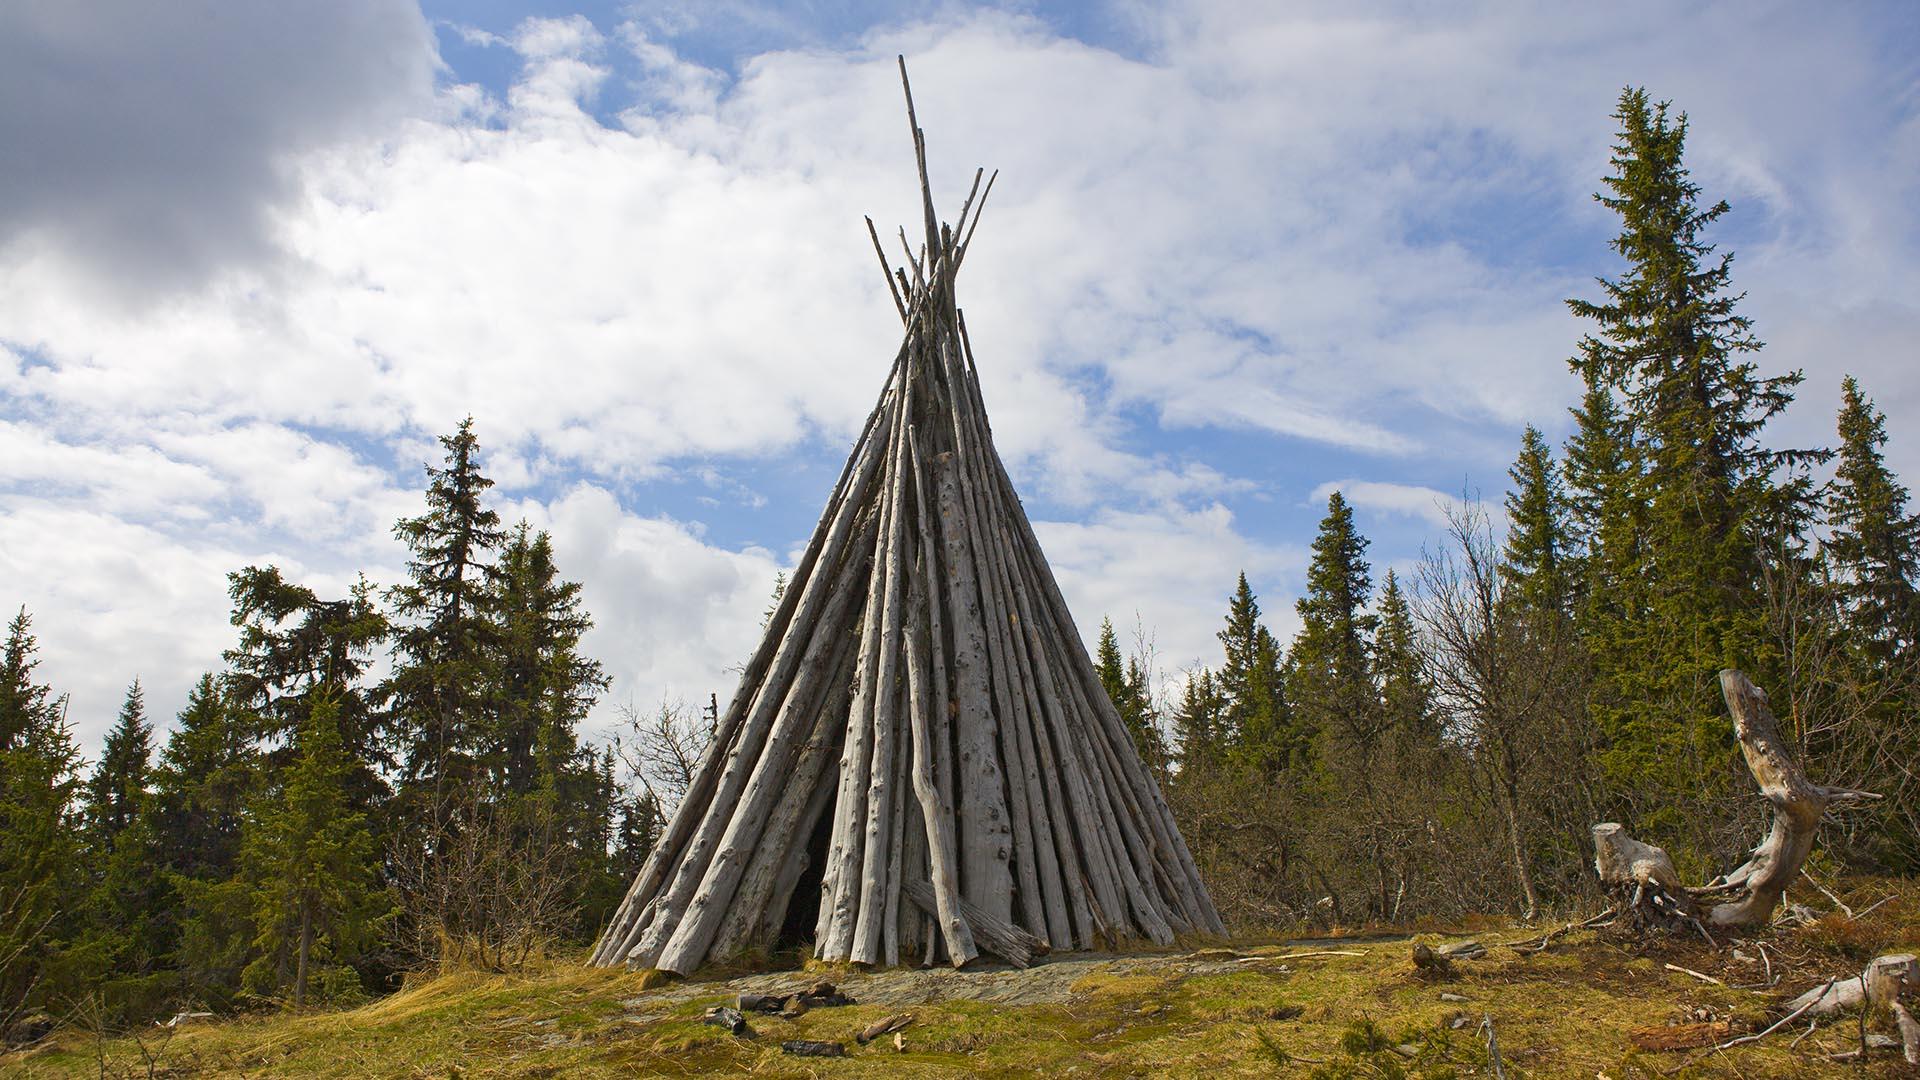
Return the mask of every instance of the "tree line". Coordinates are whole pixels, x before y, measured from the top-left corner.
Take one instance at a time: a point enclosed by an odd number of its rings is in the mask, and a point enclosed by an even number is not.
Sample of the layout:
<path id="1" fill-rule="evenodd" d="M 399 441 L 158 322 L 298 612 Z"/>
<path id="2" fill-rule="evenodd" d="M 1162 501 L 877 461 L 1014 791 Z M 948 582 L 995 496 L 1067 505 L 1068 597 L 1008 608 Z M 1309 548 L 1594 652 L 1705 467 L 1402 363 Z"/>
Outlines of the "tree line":
<path id="1" fill-rule="evenodd" d="M 112 1022 L 143 1020 L 185 1003 L 229 1007 L 254 1001 L 349 1002 L 393 986 L 404 970 L 447 961 L 508 967 L 549 943 L 589 941 L 659 831 L 659 801 L 622 792 L 613 749 L 584 744 L 578 727 L 608 682 L 578 645 L 592 621 L 555 565 L 551 537 L 524 522 L 507 529 L 491 507 L 471 420 L 441 439 L 446 460 L 428 471 L 424 514 L 399 521 L 394 531 L 410 553 L 406 580 L 381 593 L 363 577 L 343 596 L 324 596 L 270 566 L 247 566 L 228 575 L 235 638 L 221 669 L 198 680 L 162 746 L 136 679 L 92 769 L 85 769 L 67 726 L 65 699 L 36 679 L 36 643 L 24 609 L 10 621 L 0 672 L 0 1021 L 85 1002 L 88 1014 Z"/>
<path id="2" fill-rule="evenodd" d="M 1180 817 L 1225 911 L 1244 923 L 1303 918 L 1354 921 L 1502 910 L 1524 914 L 1589 898 L 1592 825 L 1612 819 L 1669 851 L 1683 871 L 1704 878 L 1735 863 L 1759 833 L 1761 812 L 1718 691 L 1717 670 L 1738 667 L 1768 692 L 1816 777 L 1886 796 L 1827 829 L 1824 857 L 1861 869 L 1908 874 L 1920 868 L 1920 818 L 1913 764 L 1920 746 L 1920 525 L 1885 458 L 1885 419 L 1854 378 L 1846 377 L 1832 449 L 1773 449 L 1762 430 L 1792 401 L 1802 373 L 1763 375 L 1753 357 L 1762 348 L 1731 284 L 1732 259 L 1706 238 L 1729 204 L 1705 201 L 1682 161 L 1687 119 L 1631 87 L 1618 100 L 1619 133 L 1598 200 L 1620 217 L 1612 245 L 1626 269 L 1569 307 L 1589 326 L 1569 364 L 1583 382 L 1570 436 L 1557 451 L 1535 426 L 1523 430 L 1499 530 L 1472 498 L 1450 511 L 1446 541 L 1426 551 L 1407 583 L 1389 569 L 1377 588 L 1350 505 L 1335 491 L 1313 544 L 1297 637 L 1283 650 L 1266 627 L 1243 574 L 1227 606 L 1218 665 L 1190 673 L 1176 699 L 1154 704 L 1138 669 L 1122 670 L 1108 625 L 1098 654 L 1111 691 L 1162 768 Z"/>

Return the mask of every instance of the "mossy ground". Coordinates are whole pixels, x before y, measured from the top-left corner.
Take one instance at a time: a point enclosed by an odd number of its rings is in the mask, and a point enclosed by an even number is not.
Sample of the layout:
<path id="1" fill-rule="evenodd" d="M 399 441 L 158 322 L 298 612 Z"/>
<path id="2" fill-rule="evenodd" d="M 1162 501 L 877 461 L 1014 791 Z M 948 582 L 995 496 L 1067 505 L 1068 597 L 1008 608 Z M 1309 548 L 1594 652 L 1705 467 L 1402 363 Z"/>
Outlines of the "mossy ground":
<path id="1" fill-rule="evenodd" d="M 1021 1075 L 1100 1076 L 1491 1076 L 1481 1022 L 1491 1016 L 1507 1077 L 1840 1077 L 1908 1075 L 1896 1055 L 1880 1053 L 1866 1069 L 1821 1058 L 1857 1046 L 1859 1025 L 1852 1017 L 1825 1026 L 1793 1047 L 1787 1034 L 1718 1054 L 1636 1051 L 1631 1033 L 1709 1018 L 1745 1031 L 1767 1022 L 1776 1003 L 1822 978 L 1854 970 L 1876 953 L 1920 947 L 1920 891 L 1901 883 L 1898 897 L 1857 922 L 1833 916 L 1810 928 L 1765 933 L 1739 947 L 1751 962 L 1697 940 L 1646 945 L 1590 932 L 1572 934 L 1541 955 L 1524 955 L 1503 946 L 1528 936 L 1525 930 L 1478 927 L 1473 936 L 1493 948 L 1485 959 L 1460 962 L 1455 978 L 1438 982 L 1414 971 L 1407 938 L 1337 938 L 1311 944 L 1234 943 L 1233 952 L 1207 947 L 1121 959 L 1072 961 L 1078 974 L 1038 1003 L 966 1000 L 901 1005 L 900 1000 L 814 1010 L 796 1019 L 752 1015 L 756 1038 L 743 1040 L 700 1021 L 707 1006 L 730 1002 L 740 987 L 723 979 L 649 988 L 646 975 L 559 963 L 519 976 L 450 973 L 359 1009 L 302 1015 L 272 1014 L 184 1024 L 170 1040 L 144 1035 L 155 1076 L 388 1077 L 702 1076 L 748 1072 L 773 1077 Z M 139 1041 L 66 1031 L 33 1050 L 0 1057 L 0 1075 L 150 1075 Z M 887 1037 L 863 1048 L 853 1038 L 863 1026 L 898 1011 L 915 1015 L 900 1052 Z M 790 1038 L 844 1042 L 848 1058 L 785 1057 L 779 1045 Z M 845 984 L 859 998 L 864 978 L 884 1000 L 885 975 L 853 975 Z M 1764 980 L 1768 962 L 1785 974 L 1772 990 L 1741 989 Z M 1728 983 L 1715 986 L 1664 965 L 1687 967 Z M 1333 948 L 1361 956 L 1286 957 Z"/>

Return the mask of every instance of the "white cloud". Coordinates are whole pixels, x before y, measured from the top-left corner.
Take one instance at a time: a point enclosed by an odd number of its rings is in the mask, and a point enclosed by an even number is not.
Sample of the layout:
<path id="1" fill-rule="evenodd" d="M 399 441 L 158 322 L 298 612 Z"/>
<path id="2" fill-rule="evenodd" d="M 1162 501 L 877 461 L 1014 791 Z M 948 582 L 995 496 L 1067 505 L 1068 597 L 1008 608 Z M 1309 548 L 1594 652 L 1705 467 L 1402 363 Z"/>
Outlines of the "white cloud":
<path id="1" fill-rule="evenodd" d="M 1462 504 L 1462 498 L 1419 485 L 1376 481 L 1340 480 L 1322 483 L 1312 492 L 1310 505 L 1321 509 L 1331 494 L 1338 490 L 1350 505 L 1364 510 L 1418 518 L 1441 530 L 1447 527 L 1449 513 L 1458 511 Z"/>

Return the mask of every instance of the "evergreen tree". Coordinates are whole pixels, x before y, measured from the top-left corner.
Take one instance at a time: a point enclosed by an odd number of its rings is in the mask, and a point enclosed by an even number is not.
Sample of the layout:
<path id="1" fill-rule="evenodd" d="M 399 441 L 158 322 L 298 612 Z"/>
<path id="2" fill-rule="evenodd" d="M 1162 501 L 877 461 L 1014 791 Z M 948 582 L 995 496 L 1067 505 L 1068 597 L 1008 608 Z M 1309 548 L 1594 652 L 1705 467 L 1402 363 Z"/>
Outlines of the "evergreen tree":
<path id="1" fill-rule="evenodd" d="M 205 673 L 192 689 L 154 769 L 154 798 L 161 863 L 172 873 L 209 880 L 230 878 L 236 867 L 244 804 L 257 782 L 258 756 L 245 714 L 230 706 L 213 675 Z"/>
<path id="2" fill-rule="evenodd" d="M 394 533 L 410 550 L 409 580 L 390 589 L 387 596 L 396 620 L 394 667 L 380 691 L 390 711 L 399 745 L 404 788 L 441 798 L 450 779 L 462 784 L 474 781 L 492 681 L 493 623 L 489 609 L 489 558 L 506 540 L 497 513 L 483 505 L 483 495 L 493 482 L 480 472 L 477 441 L 470 416 L 440 441 L 446 453 L 444 468 L 427 468 L 426 513 L 397 522 Z"/>
<path id="3" fill-rule="evenodd" d="M 1385 721 L 1389 730 L 1399 738 L 1403 748 L 1434 743 L 1438 735 L 1431 690 L 1422 671 L 1422 658 L 1410 607 L 1393 572 L 1390 568 L 1383 583 L 1373 649 L 1375 674 L 1379 681 Z"/>
<path id="4" fill-rule="evenodd" d="M 1225 759 L 1230 749 L 1226 736 L 1226 701 L 1219 688 L 1217 679 L 1209 669 L 1202 668 L 1191 673 L 1182 691 L 1182 698 L 1173 715 L 1173 726 L 1179 751 L 1182 783 L 1205 780 L 1207 774 Z"/>
<path id="5" fill-rule="evenodd" d="M 277 567 L 249 567 L 229 575 L 233 624 L 240 629 L 240 644 L 224 654 L 229 665 L 227 701 L 253 718 L 258 735 L 279 744 L 268 765 L 275 769 L 289 756 L 291 736 L 312 716 L 315 703 L 323 700 L 354 765 L 351 787 L 358 807 L 372 808 L 384 798 L 387 789 L 378 769 L 388 761 L 381 745 L 379 724 L 360 681 L 390 628 L 372 600 L 372 586 L 362 577 L 344 599 L 322 601 L 312 588 L 287 582 Z"/>
<path id="6" fill-rule="evenodd" d="M 621 807 L 616 852 L 621 881 L 628 881 L 638 873 L 657 842 L 665 824 L 659 805 L 651 793 L 643 791 Z"/>
<path id="7" fill-rule="evenodd" d="M 130 686 L 116 723 L 106 736 L 101 758 L 86 786 L 89 824 L 93 842 L 103 851 L 111 849 L 114 840 L 130 825 L 146 797 L 151 761 L 151 726 L 145 715 L 143 691 L 137 678 Z"/>
<path id="8" fill-rule="evenodd" d="M 0 651 L 0 1026 L 28 1009 L 48 1005 L 74 989 L 88 959 L 77 941 L 84 929 L 79 923 L 77 901 L 86 885 L 79 875 L 80 836 L 76 825 L 79 756 L 64 720 L 65 700 L 35 680 L 37 646 L 24 608 L 9 623 L 4 649 Z"/>
<path id="9" fill-rule="evenodd" d="M 1157 772 L 1165 766 L 1166 752 L 1158 729 L 1149 678 L 1135 658 L 1122 659 L 1111 619 L 1104 617 L 1096 648 L 1095 669 L 1104 689 L 1127 730 L 1141 759 Z"/>
<path id="10" fill-rule="evenodd" d="M 243 979 L 254 993 L 290 992 L 294 1007 L 304 1006 L 310 987 L 319 982 L 329 999 L 352 998 L 359 993 L 358 978 L 348 967 L 374 945 L 379 927 L 391 908 L 378 883 L 378 857 L 366 814 L 356 808 L 349 787 L 357 764 L 340 739 L 337 701 L 323 696 L 311 699 L 312 711 L 295 735 L 293 757 L 280 790 L 257 807 L 243 832 L 242 865 L 253 909 L 255 959 L 248 966 Z"/>
<path id="11" fill-rule="evenodd" d="M 141 1020 L 159 1009 L 172 980 L 161 968 L 172 948 L 172 897 L 157 861 L 157 844 L 148 785 L 151 762 L 151 726 L 146 719 L 142 691 L 137 678 L 130 686 L 119 717 L 105 739 L 102 756 L 86 786 L 88 864 L 95 877 L 88 905 L 89 930 L 108 974 L 101 991 L 109 1017 Z"/>
<path id="12" fill-rule="evenodd" d="M 497 653 L 489 666 L 494 677 L 487 753 L 495 789 L 525 796 L 543 784 L 574 787 L 571 800 L 578 808 L 589 805 L 595 760 L 578 745 L 577 728 L 608 683 L 600 663 L 580 655 L 579 642 L 593 621 L 580 607 L 580 584 L 559 579 L 547 532 L 532 533 L 524 521 L 513 532 L 496 567 L 490 571 L 491 591 L 485 606 L 498 618 L 491 635 Z"/>
<path id="13" fill-rule="evenodd" d="M 1912 652 L 1920 640 L 1920 518 L 1907 513 L 1908 492 L 1885 465 L 1883 449 L 1887 441 L 1884 418 L 1850 375 L 1843 381 L 1843 404 L 1838 420 L 1840 443 L 1835 479 L 1825 505 L 1831 533 L 1825 549 L 1838 575 L 1850 638 L 1871 660 L 1882 666 Z"/>
<path id="14" fill-rule="evenodd" d="M 1508 474 L 1514 486 L 1504 502 L 1509 522 L 1502 573 L 1520 600 L 1535 611 L 1568 611 L 1573 599 L 1573 580 L 1570 573 L 1567 505 L 1560 474 L 1545 439 L 1535 427 L 1528 425 L 1524 431 L 1521 452 Z"/>
<path id="15" fill-rule="evenodd" d="M 1732 746 L 1713 675 L 1719 667 L 1741 667 L 1765 682 L 1770 672 L 1760 599 L 1761 553 L 1793 490 L 1772 482 L 1785 457 L 1761 448 L 1758 433 L 1791 399 L 1799 374 L 1762 378 L 1746 355 L 1760 348 L 1730 289 L 1731 254 L 1716 257 L 1704 231 L 1730 209 L 1724 201 L 1703 208 L 1683 162 L 1687 119 L 1669 120 L 1668 107 L 1629 87 L 1614 115 L 1622 126 L 1600 202 L 1620 215 L 1623 229 L 1610 246 L 1628 261 L 1622 277 L 1601 280 L 1602 301 L 1569 300 L 1572 312 L 1597 324 L 1570 363 L 1589 385 L 1589 413 L 1604 392 L 1624 405 L 1632 427 L 1615 422 L 1590 451 L 1599 458 L 1623 445 L 1627 461 L 1594 492 L 1583 474 L 1575 486 L 1602 499 L 1588 553 L 1604 600 L 1590 609 L 1583 634 L 1602 683 L 1595 714 L 1607 741 L 1601 763 L 1617 792 L 1643 797 L 1649 812 L 1643 824 L 1658 831 L 1710 819 L 1699 799 L 1718 794 L 1731 776 Z M 1644 508 L 1642 516 L 1613 521 L 1605 496 L 1619 497 L 1623 478 Z M 1696 855 L 1705 855 L 1703 837 L 1685 837 Z"/>
<path id="16" fill-rule="evenodd" d="M 1216 635 L 1223 648 L 1224 658 L 1215 682 L 1225 701 L 1225 737 L 1233 743 L 1236 760 L 1260 772 L 1272 772 L 1301 757 L 1305 750 L 1292 728 L 1283 693 L 1282 658 L 1278 642 L 1260 620 L 1261 611 L 1243 571 L 1238 576 L 1223 628 Z"/>
<path id="17" fill-rule="evenodd" d="M 1295 710 L 1315 739 L 1332 738 L 1369 752 L 1380 721 L 1380 711 L 1375 703 L 1368 644 L 1378 619 L 1365 611 L 1371 589 L 1370 568 L 1363 557 L 1369 542 L 1355 529 L 1351 508 L 1337 490 L 1329 496 L 1328 511 L 1313 542 L 1305 595 L 1295 603 L 1303 624 L 1291 650 L 1288 682 Z"/>

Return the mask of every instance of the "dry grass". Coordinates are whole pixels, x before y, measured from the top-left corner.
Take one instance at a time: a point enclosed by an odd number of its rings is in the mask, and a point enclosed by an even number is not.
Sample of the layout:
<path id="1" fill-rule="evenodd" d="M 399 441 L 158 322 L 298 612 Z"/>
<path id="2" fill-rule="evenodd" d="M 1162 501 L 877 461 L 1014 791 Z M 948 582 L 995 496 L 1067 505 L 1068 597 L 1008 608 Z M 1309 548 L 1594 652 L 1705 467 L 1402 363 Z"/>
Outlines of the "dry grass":
<path id="1" fill-rule="evenodd" d="M 522 975 L 454 974 L 421 983 L 359 1010 L 303 1015 L 263 1015 L 187 1026 L 167 1045 L 157 1076 L 386 1077 L 695 1076 L 752 1072 L 773 1077 L 1017 1075 L 1176 1076 L 1474 1077 L 1492 1075 L 1479 1025 L 1491 1016 L 1508 1077 L 1843 1077 L 1906 1075 L 1895 1057 L 1883 1054 L 1864 1070 L 1820 1059 L 1857 1045 L 1857 1023 L 1847 1017 L 1792 1046 L 1787 1034 L 1718 1054 L 1635 1048 L 1696 1042 L 1700 1031 L 1745 1031 L 1768 1020 L 1776 1003 L 1825 977 L 1851 971 L 1877 952 L 1920 947 L 1920 886 L 1868 881 L 1841 894 L 1857 912 L 1886 894 L 1898 896 L 1859 920 L 1830 917 L 1804 929 L 1759 934 L 1734 949 L 1681 939 L 1647 947 L 1588 931 L 1535 956 L 1500 947 L 1527 936 L 1525 930 L 1476 929 L 1493 951 L 1485 960 L 1460 962 L 1456 978 L 1437 982 L 1415 975 L 1406 940 L 1347 938 L 1326 946 L 1365 954 L 1281 959 L 1308 946 L 1240 943 L 1240 951 L 1267 958 L 1222 971 L 1221 953 L 1159 955 L 1115 973 L 1082 976 L 1061 1004 L 1013 1006 L 961 1000 L 903 1008 L 869 1004 L 814 1010 L 797 1019 L 752 1016 L 757 1038 L 743 1041 L 698 1020 L 705 1006 L 731 998 L 724 982 L 701 983 L 713 992 L 655 1008 L 645 975 L 562 963 Z M 69 1032 L 30 1052 L 0 1058 L 0 1073 L 33 1077 L 99 1075 L 102 1049 L 109 1070 L 146 1075 L 134 1043 Z M 902 1054 L 888 1040 L 858 1048 L 852 1038 L 864 1025 L 898 1010 L 916 1014 Z M 778 1045 L 789 1038 L 843 1041 L 851 1054 L 845 1059 L 786 1058 Z M 1764 981 L 1762 953 L 1784 977 L 1773 988 L 1741 988 Z M 1666 962 L 1712 975 L 1728 985 L 1717 986 L 1665 969 Z"/>

